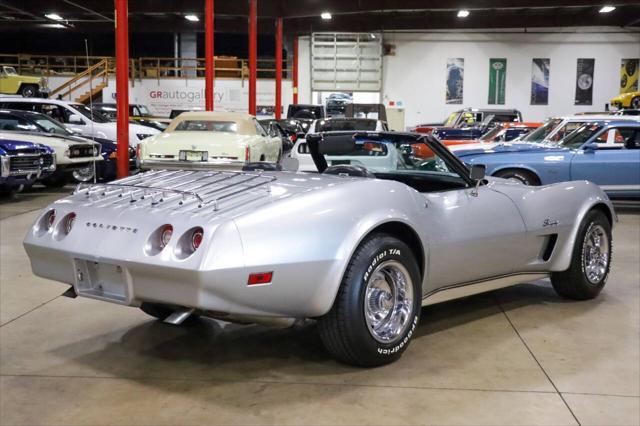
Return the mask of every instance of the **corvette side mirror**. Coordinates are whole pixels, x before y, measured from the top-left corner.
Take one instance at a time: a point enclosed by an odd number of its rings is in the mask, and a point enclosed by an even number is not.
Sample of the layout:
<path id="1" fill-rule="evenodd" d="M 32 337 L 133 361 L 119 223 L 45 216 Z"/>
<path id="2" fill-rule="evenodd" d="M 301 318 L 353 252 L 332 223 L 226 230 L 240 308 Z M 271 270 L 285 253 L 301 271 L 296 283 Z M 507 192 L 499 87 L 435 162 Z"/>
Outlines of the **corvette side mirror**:
<path id="1" fill-rule="evenodd" d="M 473 164 L 472 166 L 471 164 L 470 174 L 470 178 L 475 181 L 480 181 L 485 178 L 486 172 L 486 166 L 481 164 Z"/>

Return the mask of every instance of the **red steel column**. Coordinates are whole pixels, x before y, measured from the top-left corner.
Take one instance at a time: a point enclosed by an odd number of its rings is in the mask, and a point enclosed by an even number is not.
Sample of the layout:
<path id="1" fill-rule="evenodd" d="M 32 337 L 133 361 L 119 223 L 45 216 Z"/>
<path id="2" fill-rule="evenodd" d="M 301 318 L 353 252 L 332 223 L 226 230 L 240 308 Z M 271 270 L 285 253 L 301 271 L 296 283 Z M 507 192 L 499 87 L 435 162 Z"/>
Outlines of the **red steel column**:
<path id="1" fill-rule="evenodd" d="M 206 111 L 213 111 L 214 107 L 214 86 L 215 74 L 214 51 L 214 0 L 205 0 L 205 107 Z"/>
<path id="2" fill-rule="evenodd" d="M 298 37 L 296 36 L 293 41 L 293 68 L 292 72 L 293 88 L 293 104 L 298 104 Z"/>
<path id="3" fill-rule="evenodd" d="M 276 64 L 275 68 L 276 70 L 275 89 L 275 116 L 276 120 L 281 120 L 282 102 L 282 44 L 283 22 L 282 18 L 276 18 L 276 43 L 275 50 L 276 48 L 275 57 Z"/>
<path id="4" fill-rule="evenodd" d="M 128 96 L 129 72 L 128 33 L 128 0 L 114 0 L 116 12 L 115 26 L 116 36 L 116 81 L 117 123 L 117 177 L 122 178 L 128 176 L 129 172 L 129 104 Z"/>
<path id="5" fill-rule="evenodd" d="M 256 101 L 257 71 L 257 0 L 249 0 L 249 114 L 256 115 L 257 109 Z"/>

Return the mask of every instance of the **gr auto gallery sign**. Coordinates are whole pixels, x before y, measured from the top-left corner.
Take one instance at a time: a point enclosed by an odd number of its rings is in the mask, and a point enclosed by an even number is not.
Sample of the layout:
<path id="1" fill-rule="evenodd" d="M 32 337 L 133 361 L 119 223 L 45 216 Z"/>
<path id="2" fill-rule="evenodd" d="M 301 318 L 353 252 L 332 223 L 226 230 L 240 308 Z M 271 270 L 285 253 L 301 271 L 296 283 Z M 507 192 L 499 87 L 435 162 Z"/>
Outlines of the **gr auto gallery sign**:
<path id="1" fill-rule="evenodd" d="M 134 86 L 129 88 L 129 94 L 130 102 L 147 105 L 153 114 L 160 116 L 169 116 L 171 110 L 185 110 L 197 108 L 204 109 L 205 103 L 204 79 L 180 80 L 167 79 L 158 81 L 157 79 L 144 79 L 140 81 L 136 81 Z M 244 112 L 248 111 L 248 81 L 226 79 L 224 80 L 216 80 L 214 88 L 214 99 L 215 109 L 221 111 Z M 275 103 L 275 82 L 271 80 L 259 80 L 257 87 L 257 98 L 258 110 L 263 112 L 272 111 Z M 283 79 L 283 102 L 285 111 L 292 92 L 291 82 Z M 116 99 L 115 81 L 110 81 L 109 86 L 103 90 L 103 99 Z"/>

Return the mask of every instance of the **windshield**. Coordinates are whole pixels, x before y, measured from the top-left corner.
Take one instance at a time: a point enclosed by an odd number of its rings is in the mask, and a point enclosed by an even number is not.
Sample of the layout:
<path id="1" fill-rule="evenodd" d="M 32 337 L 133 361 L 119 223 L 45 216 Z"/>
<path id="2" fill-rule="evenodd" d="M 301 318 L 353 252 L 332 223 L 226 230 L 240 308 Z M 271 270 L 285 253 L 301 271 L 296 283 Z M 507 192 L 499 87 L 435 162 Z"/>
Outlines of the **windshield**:
<path id="1" fill-rule="evenodd" d="M 90 108 L 85 105 L 77 103 L 69 105 L 72 107 L 78 112 L 88 119 L 93 121 L 97 123 L 107 123 L 111 121 L 106 117 L 100 113 L 96 111 L 92 111 Z"/>
<path id="2" fill-rule="evenodd" d="M 344 120 L 322 120 L 317 123 L 315 131 L 318 132 L 343 131 L 376 131 L 376 120 L 358 119 L 346 119 Z"/>
<path id="3" fill-rule="evenodd" d="M 146 105 L 141 105 L 139 104 L 134 106 L 138 109 L 138 113 L 140 117 L 151 117 L 152 115 L 150 111 Z"/>
<path id="4" fill-rule="evenodd" d="M 466 183 L 459 172 L 469 174 L 465 166 L 435 140 L 427 142 L 423 139 L 416 140 L 414 136 L 387 136 L 378 133 L 370 135 L 359 134 L 354 137 L 347 134 L 325 134 L 318 143 L 319 153 L 323 155 L 328 166 L 350 165 L 364 167 L 370 172 L 375 173 L 376 177 L 403 181 L 422 192 L 449 187 L 465 187 Z"/>
<path id="5" fill-rule="evenodd" d="M 216 132 L 237 133 L 237 123 L 230 121 L 223 121 L 201 120 L 185 120 L 176 125 L 175 131 L 188 131 L 211 132 Z"/>
<path id="6" fill-rule="evenodd" d="M 481 136 L 480 140 L 485 141 L 485 142 L 492 141 L 498 137 L 501 132 L 503 132 L 504 128 L 500 126 L 496 126 Z"/>
<path id="7" fill-rule="evenodd" d="M 68 136 L 74 135 L 66 127 L 57 121 L 43 114 L 33 114 L 32 118 L 36 125 L 45 131 L 51 133 L 59 135 Z"/>
<path id="8" fill-rule="evenodd" d="M 14 67 L 4 67 L 4 72 L 8 75 L 17 75 L 17 73 Z"/>
<path id="9" fill-rule="evenodd" d="M 572 149 L 579 149 L 582 145 L 603 128 L 603 126 L 598 124 L 591 123 L 584 125 L 568 135 L 560 142 L 560 146 Z"/>
<path id="10" fill-rule="evenodd" d="M 553 119 L 548 121 L 543 125 L 537 129 L 529 133 L 520 140 L 524 142 L 535 143 L 543 142 L 547 137 L 558 125 L 562 123 L 563 119 Z"/>

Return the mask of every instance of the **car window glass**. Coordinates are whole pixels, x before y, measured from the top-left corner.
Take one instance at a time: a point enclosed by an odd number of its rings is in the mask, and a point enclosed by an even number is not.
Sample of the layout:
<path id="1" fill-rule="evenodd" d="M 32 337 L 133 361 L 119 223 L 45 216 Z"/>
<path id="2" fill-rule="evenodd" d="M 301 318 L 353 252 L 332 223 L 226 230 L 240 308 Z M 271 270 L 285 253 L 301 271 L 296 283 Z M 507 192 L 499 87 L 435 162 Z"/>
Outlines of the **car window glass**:
<path id="1" fill-rule="evenodd" d="M 640 149 L 640 129 L 634 128 L 620 128 L 619 132 L 623 141 L 624 147 L 627 149 Z"/>
<path id="2" fill-rule="evenodd" d="M 266 131 L 263 127 L 258 121 L 254 119 L 253 121 L 256 128 L 256 130 L 257 134 L 263 136 L 267 136 L 267 132 Z"/>
<path id="3" fill-rule="evenodd" d="M 237 123 L 230 121 L 199 120 L 185 120 L 176 125 L 175 131 L 195 131 L 216 132 L 237 133 Z"/>
<path id="4" fill-rule="evenodd" d="M 596 124 L 585 124 L 564 138 L 560 144 L 561 146 L 573 149 L 578 149 L 586 142 L 602 130 L 602 125 Z"/>
<path id="5" fill-rule="evenodd" d="M 3 103 L 2 108 L 6 109 L 10 109 L 28 111 L 37 111 L 39 110 L 35 108 L 37 104 L 30 103 L 26 102 L 7 102 Z"/>
<path id="6" fill-rule="evenodd" d="M 36 126 L 21 118 L 10 114 L 2 114 L 0 117 L 0 130 L 9 131 L 38 131 L 37 126 Z"/>

